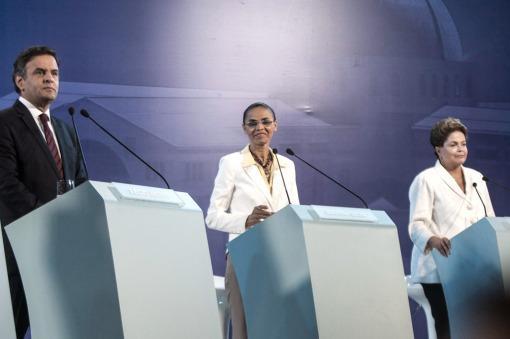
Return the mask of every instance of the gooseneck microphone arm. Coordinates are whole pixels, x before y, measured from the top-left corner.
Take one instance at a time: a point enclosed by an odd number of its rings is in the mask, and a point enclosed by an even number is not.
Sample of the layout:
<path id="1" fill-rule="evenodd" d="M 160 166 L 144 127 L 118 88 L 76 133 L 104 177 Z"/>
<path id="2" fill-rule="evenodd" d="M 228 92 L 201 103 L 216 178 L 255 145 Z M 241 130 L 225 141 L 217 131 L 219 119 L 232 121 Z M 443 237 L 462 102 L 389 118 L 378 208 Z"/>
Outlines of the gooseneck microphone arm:
<path id="1" fill-rule="evenodd" d="M 365 208 L 368 208 L 368 205 L 364 199 L 360 196 L 339 182 L 320 170 L 300 157 L 296 154 L 295 154 L 293 150 L 289 148 L 286 149 L 287 154 L 294 156 L 327 178 L 342 188 L 347 191 L 360 200 L 363 204 Z"/>
<path id="2" fill-rule="evenodd" d="M 286 194 L 288 199 L 289 205 L 292 204 L 290 198 L 286 185 L 285 181 L 281 168 L 278 158 L 277 154 L 278 152 L 276 148 L 273 148 L 273 152 L 275 156 L 278 166 L 283 183 Z"/>
<path id="3" fill-rule="evenodd" d="M 83 151 L 80 138 L 78 132 L 74 117 L 75 110 L 73 106 L 68 107 L 68 113 L 70 114 L 72 122 L 78 145 L 83 162 L 84 167 L 87 178 L 89 177 L 88 169 L 86 163 L 85 157 Z"/>
<path id="4" fill-rule="evenodd" d="M 476 182 L 472 182 L 474 183 L 472 184 L 476 192 L 479 197 L 479 198 L 482 203 L 484 209 L 485 217 L 489 216 L 487 214 L 487 212 L 486 207 L 484 202 L 477 188 L 477 184 Z"/>
<path id="5" fill-rule="evenodd" d="M 103 127 L 91 116 L 90 115 L 88 111 L 84 109 L 80 109 L 80 114 L 84 117 L 89 119 L 98 127 L 118 143 L 125 149 L 135 157 L 149 168 L 163 180 L 169 190 L 171 188 L 170 187 L 167 181 L 163 176 L 162 174 L 161 174 L 149 164 L 145 161 L 127 146 L 121 141 L 117 138 L 111 133 Z"/>

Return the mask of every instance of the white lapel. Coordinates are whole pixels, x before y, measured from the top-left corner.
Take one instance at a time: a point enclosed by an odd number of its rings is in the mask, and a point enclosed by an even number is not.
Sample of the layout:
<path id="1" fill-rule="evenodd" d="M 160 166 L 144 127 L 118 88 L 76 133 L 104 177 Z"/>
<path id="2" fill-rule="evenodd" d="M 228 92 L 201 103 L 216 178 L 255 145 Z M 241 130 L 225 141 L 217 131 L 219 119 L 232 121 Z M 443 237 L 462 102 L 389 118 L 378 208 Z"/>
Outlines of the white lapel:
<path id="1" fill-rule="evenodd" d="M 471 202 L 471 195 L 474 194 L 475 194 L 474 191 L 473 183 L 476 182 L 476 177 L 473 177 L 469 171 L 466 171 L 464 167 L 462 167 L 466 184 L 466 196 L 469 197 L 469 198 Z M 477 185 L 481 185 L 480 184 L 480 182 L 477 182 Z M 480 189 L 479 186 L 478 187 L 478 189 Z"/>
<path id="2" fill-rule="evenodd" d="M 462 198 L 465 199 L 466 195 L 462 190 L 453 177 L 441 164 L 439 161 L 436 161 L 435 168 L 438 174 L 442 181 L 446 183 L 446 185 Z M 467 187 L 468 183 L 467 180 L 468 182 L 464 172 L 464 176 L 466 181 L 466 192 L 468 191 Z"/>
<path id="3" fill-rule="evenodd" d="M 256 165 L 248 165 L 250 166 L 243 167 L 245 172 L 252 182 L 255 187 L 262 193 L 266 200 L 271 210 L 274 211 L 275 206 L 274 206 L 272 197 L 269 191 L 268 184 L 264 182 L 264 178 L 262 177 L 260 172 Z"/>

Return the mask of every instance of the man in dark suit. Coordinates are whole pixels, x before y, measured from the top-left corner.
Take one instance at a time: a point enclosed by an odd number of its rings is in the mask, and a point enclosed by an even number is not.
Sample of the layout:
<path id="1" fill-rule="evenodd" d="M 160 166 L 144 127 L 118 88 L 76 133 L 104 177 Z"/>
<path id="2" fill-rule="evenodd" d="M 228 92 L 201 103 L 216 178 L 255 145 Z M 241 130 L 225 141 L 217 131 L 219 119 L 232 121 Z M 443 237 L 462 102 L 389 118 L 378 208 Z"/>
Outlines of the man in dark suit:
<path id="1" fill-rule="evenodd" d="M 25 297 L 19 272 L 14 256 L 3 227 L 44 204 L 56 197 L 57 191 L 57 181 L 63 179 L 74 180 L 76 185 L 85 181 L 87 176 L 81 152 L 74 131 L 65 124 L 50 115 L 50 105 L 57 97 L 59 85 L 59 69 L 57 55 L 52 49 L 44 46 L 35 46 L 24 51 L 16 58 L 12 78 L 16 91 L 21 95 L 12 107 L 0 112 L 0 217 L 4 242 L 13 310 L 18 338 L 23 338 L 29 323 Z"/>

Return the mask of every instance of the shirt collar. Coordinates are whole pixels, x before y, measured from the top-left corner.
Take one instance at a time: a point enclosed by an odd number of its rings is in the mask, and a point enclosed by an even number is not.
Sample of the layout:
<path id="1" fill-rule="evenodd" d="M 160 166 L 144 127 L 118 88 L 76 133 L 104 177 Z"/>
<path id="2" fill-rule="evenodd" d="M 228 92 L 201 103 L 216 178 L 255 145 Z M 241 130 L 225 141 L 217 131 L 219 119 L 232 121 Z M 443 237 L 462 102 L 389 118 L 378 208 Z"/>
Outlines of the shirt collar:
<path id="1" fill-rule="evenodd" d="M 461 187 L 458 185 L 454 178 L 444 167 L 440 162 L 439 160 L 436 160 L 435 168 L 436 168 L 438 172 L 440 177 L 446 184 L 461 196 L 465 196 L 471 188 L 469 187 L 470 183 L 469 179 L 466 175 L 465 172 L 464 167 L 465 166 L 461 165 L 461 169 L 463 173 L 465 182 L 465 188 L 466 192 L 462 191 Z"/>
<path id="2" fill-rule="evenodd" d="M 252 155 L 249 149 L 249 145 L 247 145 L 241 150 L 242 160 L 242 166 L 245 167 L 251 166 L 253 165 L 257 165 L 257 164 Z M 270 147 L 270 151 L 274 159 L 275 156 Z M 283 163 L 281 167 L 285 167 L 283 165 Z"/>
<path id="3" fill-rule="evenodd" d="M 43 114 L 47 114 L 49 118 L 51 117 L 49 107 L 44 113 L 26 99 L 20 96 L 19 99 L 19 100 L 29 111 L 35 120 L 38 121 L 39 119 L 39 115 L 45 113 Z"/>
<path id="4" fill-rule="evenodd" d="M 256 163 L 249 149 L 249 145 L 247 145 L 241 150 L 242 160 L 242 166 L 245 167 L 256 165 Z"/>
<path id="5" fill-rule="evenodd" d="M 436 160 L 435 167 L 439 169 L 443 174 L 447 174 L 447 175 L 451 176 L 451 175 L 441 163 L 439 160 Z M 462 165 L 460 166 L 463 173 L 464 173 L 464 166 Z"/>

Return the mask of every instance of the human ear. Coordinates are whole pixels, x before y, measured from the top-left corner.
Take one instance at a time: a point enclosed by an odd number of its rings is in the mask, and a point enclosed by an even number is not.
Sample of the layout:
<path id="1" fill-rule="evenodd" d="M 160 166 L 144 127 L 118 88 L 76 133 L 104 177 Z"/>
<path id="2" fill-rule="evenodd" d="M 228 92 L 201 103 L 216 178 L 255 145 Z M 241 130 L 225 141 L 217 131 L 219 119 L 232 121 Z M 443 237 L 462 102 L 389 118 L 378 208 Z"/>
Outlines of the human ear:
<path id="1" fill-rule="evenodd" d="M 20 91 L 23 91 L 23 87 L 24 81 L 23 77 L 19 75 L 16 75 L 15 78 L 15 82 Z"/>
<path id="2" fill-rule="evenodd" d="M 434 149 L 437 156 L 439 159 L 440 151 L 440 147 L 436 146 L 435 145 Z"/>

